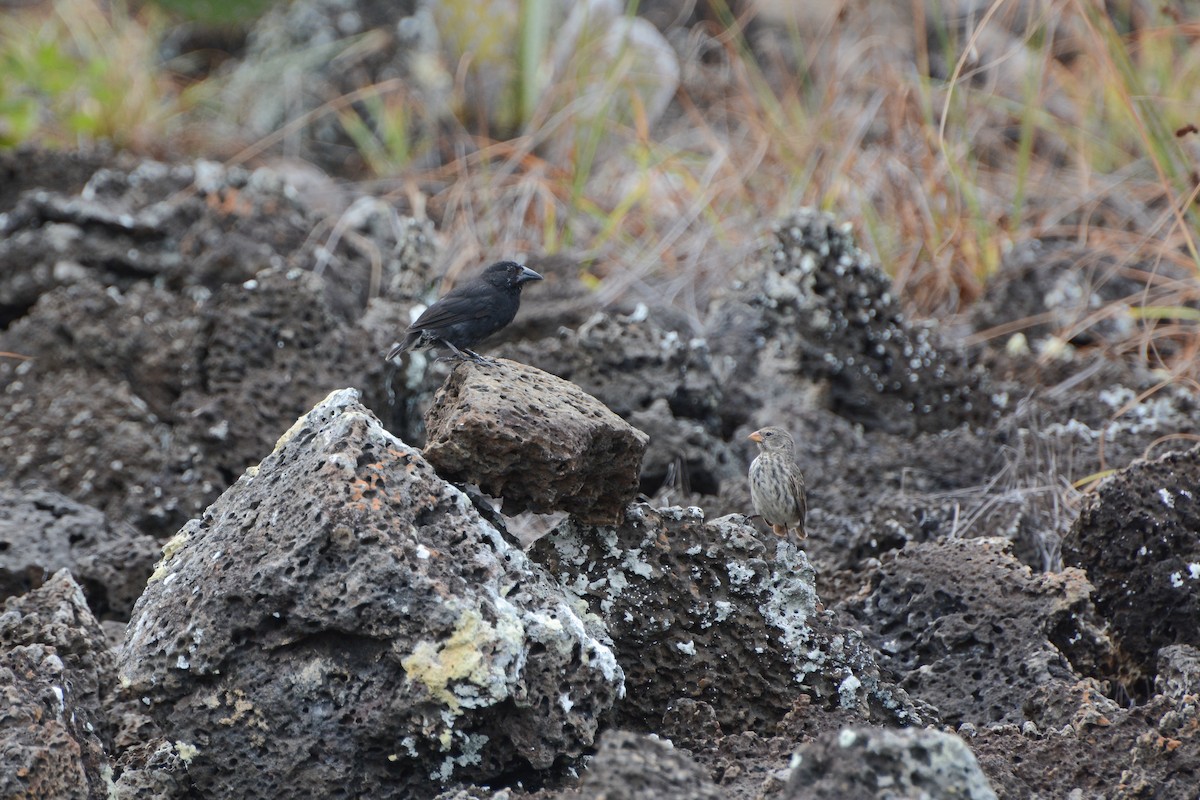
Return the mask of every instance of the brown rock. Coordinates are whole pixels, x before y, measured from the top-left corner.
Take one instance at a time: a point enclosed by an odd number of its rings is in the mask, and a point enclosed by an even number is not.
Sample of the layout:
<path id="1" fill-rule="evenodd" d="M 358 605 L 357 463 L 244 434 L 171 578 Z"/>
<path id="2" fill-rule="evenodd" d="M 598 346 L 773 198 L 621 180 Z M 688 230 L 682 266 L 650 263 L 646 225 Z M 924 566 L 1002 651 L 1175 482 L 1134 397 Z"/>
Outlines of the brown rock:
<path id="1" fill-rule="evenodd" d="M 474 483 L 486 493 L 504 498 L 505 513 L 566 511 L 587 522 L 603 523 L 616 521 L 638 492 L 640 466 L 649 438 L 619 418 L 604 405 L 574 385 L 539 370 L 502 359 L 494 366 L 463 362 L 454 369 L 425 416 L 428 439 L 423 455 L 447 481 Z"/>

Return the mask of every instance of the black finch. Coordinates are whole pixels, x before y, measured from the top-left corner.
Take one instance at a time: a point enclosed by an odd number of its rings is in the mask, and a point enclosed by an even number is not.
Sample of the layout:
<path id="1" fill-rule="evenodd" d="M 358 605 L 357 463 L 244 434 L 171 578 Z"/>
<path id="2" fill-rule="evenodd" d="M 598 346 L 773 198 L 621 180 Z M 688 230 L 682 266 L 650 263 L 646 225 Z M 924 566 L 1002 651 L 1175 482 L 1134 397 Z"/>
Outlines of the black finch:
<path id="1" fill-rule="evenodd" d="M 749 435 L 749 439 L 757 443 L 760 452 L 750 466 L 749 475 L 752 502 L 756 512 L 770 525 L 777 536 L 790 536 L 793 529 L 797 540 L 806 539 L 805 522 L 807 506 L 804 478 L 794 461 L 794 443 L 792 437 L 781 428 L 765 427 Z"/>
<path id="2" fill-rule="evenodd" d="M 455 357 L 486 363 L 490 362 L 470 349 L 509 324 L 518 311 L 522 289 L 525 283 L 542 280 L 542 276 L 529 268 L 511 261 L 502 261 L 490 265 L 478 276 L 452 289 L 430 306 L 408 327 L 404 340 L 392 348 L 386 356 L 389 360 L 410 349 L 443 346 L 452 351 Z"/>

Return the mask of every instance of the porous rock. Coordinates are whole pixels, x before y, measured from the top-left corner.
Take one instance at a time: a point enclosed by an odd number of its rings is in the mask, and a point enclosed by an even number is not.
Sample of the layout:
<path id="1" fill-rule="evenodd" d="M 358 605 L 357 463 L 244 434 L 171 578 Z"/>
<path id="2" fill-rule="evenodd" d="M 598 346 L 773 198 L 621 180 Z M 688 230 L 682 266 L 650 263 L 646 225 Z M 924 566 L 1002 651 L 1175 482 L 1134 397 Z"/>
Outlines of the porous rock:
<path id="1" fill-rule="evenodd" d="M 1177 287 L 1168 284 L 1190 277 L 1171 263 L 1157 259 L 1153 264 L 1130 264 L 1127 254 L 1116 255 L 1102 248 L 1082 246 L 1073 239 L 1032 239 L 1021 242 L 1004 255 L 1000 267 L 989 278 L 982 297 L 972 305 L 969 318 L 976 331 L 996 329 L 1000 337 L 1020 332 L 1038 351 L 1042 342 L 1052 335 L 1075 345 L 1127 342 L 1140 323 L 1128 307 L 1132 304 L 1148 306 L 1177 303 Z M 1157 337 L 1155 347 L 1173 349 L 1170 337 Z"/>
<path id="2" fill-rule="evenodd" d="M 1001 800 L 1021 800 L 1035 796 L 1134 798 L 1154 798 L 1158 800 L 1192 800 L 1196 795 L 1196 765 L 1200 760 L 1200 707 L 1194 693 L 1181 696 L 1159 694 L 1132 708 L 1117 707 L 1110 700 L 1105 711 L 1054 731 L 1029 726 L 1001 725 L 978 729 L 970 744 Z"/>
<path id="3" fill-rule="evenodd" d="M 249 471 L 173 540 L 134 611 L 120 656 L 120 672 L 171 740 L 189 746 L 188 775 L 204 796 L 258 798 L 286 795 L 405 797 L 428 793 L 449 780 L 485 780 L 517 768 L 545 768 L 590 746 L 602 715 L 622 690 L 622 674 L 594 619 L 581 618 L 551 579 L 481 519 L 464 494 L 438 478 L 420 453 L 389 434 L 349 390 L 336 391 L 296 423 L 259 467 Z"/>
<path id="4" fill-rule="evenodd" d="M 858 728 L 845 728 L 836 734 L 825 734 L 796 751 L 798 762 L 780 796 L 781 800 L 814 800 L 833 797 L 854 800 L 870 798 L 963 798 L 967 800 L 995 800 L 996 794 L 967 744 L 959 736 L 932 729 Z"/>
<path id="5" fill-rule="evenodd" d="M 1185 702 L 1189 695 L 1200 697 L 1200 649 L 1189 645 L 1172 645 L 1160 649 L 1155 684 L 1156 694 L 1162 695 L 1177 702 Z"/>
<path id="6" fill-rule="evenodd" d="M 191 793 L 186 768 L 186 762 L 180 752 L 189 757 L 193 753 L 185 743 L 178 749 L 170 742 L 160 739 L 152 739 L 128 748 L 122 753 L 115 770 L 119 774 L 110 789 L 109 800 L 182 800 L 194 797 Z"/>
<path id="7" fill-rule="evenodd" d="M 580 800 L 718 800 L 726 795 L 688 755 L 675 748 L 670 741 L 628 731 L 610 730 L 602 736 L 598 750 L 583 778 L 579 794 Z"/>
<path id="8" fill-rule="evenodd" d="M 104 709 L 115 686 L 115 667 L 101 628 L 88 609 L 80 588 L 63 569 L 43 586 L 21 597 L 9 598 L 0 617 L 0 798 L 103 798 L 108 763 L 104 740 L 110 736 Z"/>
<path id="9" fill-rule="evenodd" d="M 152 538 L 140 534 L 126 524 L 111 522 L 97 509 L 75 502 L 56 492 L 34 488 L 24 490 L 11 486 L 0 486 L 0 598 L 21 594 L 36 588 L 59 569 L 68 569 L 83 588 L 93 615 L 127 619 L 159 555 L 159 548 Z"/>
<path id="10" fill-rule="evenodd" d="M 398 305 L 384 302 L 369 321 L 349 324 L 332 307 L 325 279 L 305 270 L 266 270 L 249 281 L 223 286 L 203 301 L 140 283 L 123 292 L 89 281 L 62 287 L 42 297 L 26 315 L 0 336 L 0 348 L 31 356 L 21 363 L 0 359 L 0 386 L 7 402 L 0 406 L 0 446 L 9 457 L 0 461 L 0 479 L 50 488 L 164 539 L 201 511 L 245 468 L 266 453 L 288 424 L 325 396 L 332 386 L 354 383 L 372 388 L 371 405 L 387 409 L 387 397 L 404 406 L 405 390 L 387 391 L 384 335 L 398 324 Z"/>
<path id="11" fill-rule="evenodd" d="M 1152 676 L 1159 649 L 1174 644 L 1200 645 L 1200 542 L 1200 447 L 1186 451 L 1172 452 L 1153 460 L 1136 462 L 1107 480 L 1094 494 L 1089 496 L 1063 545 L 1064 562 L 1085 569 L 1096 588 L 1095 603 L 1098 611 L 1112 626 L 1114 636 L 1131 662 L 1131 669 Z"/>
<path id="12" fill-rule="evenodd" d="M 537 369 L 502 359 L 489 366 L 466 361 L 458 364 L 436 396 L 425 417 L 427 440 L 423 455 L 449 481 L 477 484 L 487 494 L 504 498 L 504 511 L 514 513 L 526 510 L 538 512 L 566 511 L 588 521 L 609 522 L 619 517 L 624 506 L 636 497 L 641 462 L 648 438 L 576 386 Z"/>
<path id="13" fill-rule="evenodd" d="M 1096 683 L 1080 685 L 1082 672 L 1095 673 L 1114 651 L 1090 602 L 1091 587 L 1080 570 L 1037 575 L 1011 555 L 1009 542 L 1001 539 L 950 539 L 908 546 L 883 562 L 865 590 L 839 607 L 855 617 L 881 654 L 882 664 L 900 677 L 900 683 L 912 696 L 936 706 L 947 724 L 1021 723 L 1029 719 L 1041 726 L 1060 726 L 1072 722 L 1089 692 L 1100 696 Z M 1042 690 L 1043 704 L 1034 702 Z"/>
<path id="14" fill-rule="evenodd" d="M 885 682 L 858 632 L 839 626 L 830 614 L 818 609 L 813 570 L 803 552 L 788 542 L 774 539 L 764 545 L 744 517 L 733 515 L 705 523 L 701 509 L 652 509 L 643 503 L 629 506 L 621 525 L 592 527 L 570 518 L 534 545 L 530 554 L 604 619 L 626 676 L 628 699 L 616 708 L 616 723 L 636 729 L 655 730 L 666 712 L 681 698 L 707 702 L 724 732 L 771 731 L 803 693 L 812 697 L 815 709 L 849 709 L 864 719 L 914 725 L 926 711 L 915 706 L 904 692 Z"/>
<path id="15" fill-rule="evenodd" d="M 706 341 L 670 327 L 663 314 L 642 307 L 632 314 L 594 313 L 575 329 L 562 329 L 556 335 L 508 346 L 504 353 L 571 382 L 593 395 L 624 420 L 651 434 L 642 468 L 642 491 L 652 493 L 673 475 L 688 489 L 707 495 L 717 495 L 723 486 L 739 478 L 739 468 L 721 432 L 745 419 L 741 408 L 723 402 L 726 393 L 715 371 Z"/>
<path id="16" fill-rule="evenodd" d="M 726 358 L 733 401 L 752 409 L 775 390 L 797 392 L 806 382 L 821 381 L 827 388 L 826 404 L 834 411 L 866 427 L 903 434 L 941 430 L 992 418 L 993 404 L 981 374 L 966 367 L 964 354 L 941 342 L 936 329 L 907 319 L 887 275 L 858 248 L 847 225 L 838 224 L 831 215 L 806 209 L 775 224 L 773 242 L 741 269 L 732 288 L 715 302 L 708 338 L 718 356 Z"/>

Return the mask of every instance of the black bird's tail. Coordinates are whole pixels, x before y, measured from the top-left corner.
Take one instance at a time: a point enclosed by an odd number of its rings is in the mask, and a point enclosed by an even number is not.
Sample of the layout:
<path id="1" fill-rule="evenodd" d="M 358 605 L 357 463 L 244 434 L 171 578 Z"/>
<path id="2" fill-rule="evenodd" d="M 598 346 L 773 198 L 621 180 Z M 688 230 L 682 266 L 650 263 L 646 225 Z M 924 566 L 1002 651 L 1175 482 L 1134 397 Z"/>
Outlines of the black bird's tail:
<path id="1" fill-rule="evenodd" d="M 402 353 L 411 349 L 420 337 L 422 331 L 409 331 L 402 342 L 393 346 L 386 356 L 386 360 L 391 360 Z"/>

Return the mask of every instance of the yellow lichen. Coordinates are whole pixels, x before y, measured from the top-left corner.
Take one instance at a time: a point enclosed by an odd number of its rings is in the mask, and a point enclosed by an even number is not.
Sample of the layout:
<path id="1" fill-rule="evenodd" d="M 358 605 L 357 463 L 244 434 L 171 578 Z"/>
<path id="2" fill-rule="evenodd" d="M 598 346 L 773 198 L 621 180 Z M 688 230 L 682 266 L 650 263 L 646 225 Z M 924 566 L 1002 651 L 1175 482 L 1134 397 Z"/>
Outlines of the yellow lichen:
<path id="1" fill-rule="evenodd" d="M 441 643 L 419 642 L 412 653 L 400 662 L 409 680 L 423 684 L 435 698 L 439 699 L 457 713 L 462 705 L 449 687 L 452 682 L 465 680 L 475 683 L 483 683 L 487 677 L 487 669 L 479 645 L 480 641 L 494 641 L 495 629 L 483 619 L 478 611 L 470 609 L 462 613 L 451 636 Z"/>
<path id="2" fill-rule="evenodd" d="M 149 584 L 163 579 L 169 570 L 169 565 L 174 555 L 188 543 L 190 536 L 182 530 L 162 546 L 162 557 L 147 582 Z"/>

